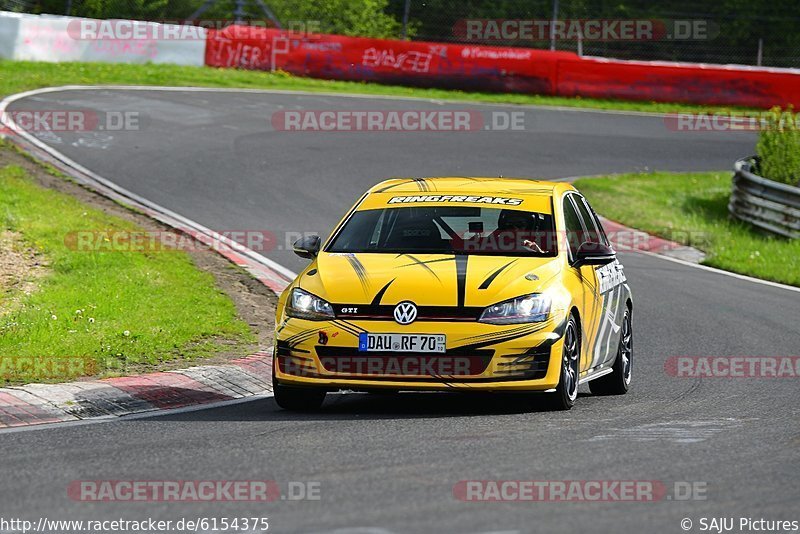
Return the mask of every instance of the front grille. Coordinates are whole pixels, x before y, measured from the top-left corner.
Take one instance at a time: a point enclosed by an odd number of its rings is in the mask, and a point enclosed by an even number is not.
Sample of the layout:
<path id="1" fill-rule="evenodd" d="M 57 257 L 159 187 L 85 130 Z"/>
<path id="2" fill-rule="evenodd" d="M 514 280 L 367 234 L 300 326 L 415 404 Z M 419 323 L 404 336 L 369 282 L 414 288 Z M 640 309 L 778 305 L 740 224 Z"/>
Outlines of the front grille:
<path id="1" fill-rule="evenodd" d="M 483 307 L 431 306 L 417 306 L 418 313 L 416 321 L 477 321 L 484 309 Z M 364 305 L 332 304 L 336 318 L 341 319 L 384 320 L 394 321 L 394 305 Z"/>
<path id="2" fill-rule="evenodd" d="M 459 381 L 476 377 L 482 374 L 490 364 L 495 350 L 478 350 L 466 351 L 452 350 L 445 353 L 381 352 L 361 352 L 351 347 L 333 347 L 320 345 L 316 347 L 317 356 L 324 370 L 339 377 L 350 377 L 373 380 L 389 380 L 397 378 L 428 381 L 439 381 L 446 379 Z"/>
<path id="3" fill-rule="evenodd" d="M 372 377 L 404 377 L 427 378 L 450 377 L 466 378 L 481 375 L 489 365 L 494 355 L 494 350 L 479 350 L 465 351 L 453 350 L 442 353 L 360 352 L 349 347 L 317 346 L 316 353 L 324 369 L 328 372 L 340 375 L 352 375 Z"/>
<path id="4" fill-rule="evenodd" d="M 333 378 L 380 381 L 401 379 L 410 382 L 440 382 L 445 381 L 482 383 L 540 379 L 545 378 L 549 364 L 552 342 L 548 341 L 523 353 L 499 356 L 492 377 L 486 378 L 478 376 L 486 371 L 496 352 L 491 349 L 452 349 L 444 353 L 373 353 L 359 352 L 356 348 L 317 345 L 314 349 L 324 372 L 320 373 L 313 357 L 309 351 L 289 347 L 284 343 L 278 342 L 277 361 L 281 373 L 312 378 Z"/>

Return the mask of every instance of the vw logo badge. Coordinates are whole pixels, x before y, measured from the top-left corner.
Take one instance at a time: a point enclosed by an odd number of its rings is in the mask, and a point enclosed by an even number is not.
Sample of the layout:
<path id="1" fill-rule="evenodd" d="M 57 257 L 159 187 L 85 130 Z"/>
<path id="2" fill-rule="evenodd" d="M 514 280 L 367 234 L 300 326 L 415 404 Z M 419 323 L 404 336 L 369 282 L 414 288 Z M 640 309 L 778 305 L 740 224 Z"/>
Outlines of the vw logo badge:
<path id="1" fill-rule="evenodd" d="M 417 308 L 414 303 L 406 301 L 407 302 L 402 302 L 397 305 L 394 310 L 394 318 L 396 322 L 402 325 L 406 325 L 411 323 L 417 319 Z"/>

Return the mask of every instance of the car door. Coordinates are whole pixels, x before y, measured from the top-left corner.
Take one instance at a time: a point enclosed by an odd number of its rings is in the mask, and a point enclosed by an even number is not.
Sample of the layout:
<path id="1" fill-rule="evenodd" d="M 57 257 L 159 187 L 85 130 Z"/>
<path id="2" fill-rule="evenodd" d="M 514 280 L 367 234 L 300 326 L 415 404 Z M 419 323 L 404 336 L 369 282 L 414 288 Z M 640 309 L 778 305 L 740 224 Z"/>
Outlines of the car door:
<path id="1" fill-rule="evenodd" d="M 597 280 L 601 312 L 595 344 L 593 348 L 592 368 L 612 361 L 615 356 L 621 333 L 621 326 L 624 315 L 626 294 L 620 282 L 623 278 L 622 273 L 622 265 L 617 260 L 607 265 L 593 267 Z M 584 227 L 587 231 L 586 240 L 592 242 L 601 243 L 609 247 L 607 238 L 599 220 L 586 199 L 578 194 L 573 194 L 572 199 L 575 203 Z"/>
<path id="2" fill-rule="evenodd" d="M 578 247 L 587 239 L 587 227 L 580 214 L 573 193 L 569 193 L 562 198 L 562 210 L 564 219 L 568 260 L 569 264 L 567 274 L 575 279 L 575 283 L 569 283 L 570 287 L 579 288 L 573 291 L 573 299 L 580 313 L 581 331 L 581 355 L 580 370 L 582 374 L 595 366 L 596 357 L 595 349 L 598 345 L 597 341 L 602 317 L 604 313 L 603 306 L 604 300 L 600 294 L 598 278 L 595 267 L 588 265 L 575 268 L 574 263 Z"/>

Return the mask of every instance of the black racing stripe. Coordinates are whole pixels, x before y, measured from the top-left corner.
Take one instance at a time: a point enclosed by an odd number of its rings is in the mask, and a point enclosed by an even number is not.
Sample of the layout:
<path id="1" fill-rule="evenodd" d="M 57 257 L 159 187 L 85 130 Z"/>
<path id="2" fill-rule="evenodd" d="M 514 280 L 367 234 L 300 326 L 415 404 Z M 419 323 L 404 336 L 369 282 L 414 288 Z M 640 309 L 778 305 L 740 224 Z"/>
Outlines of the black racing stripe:
<path id="1" fill-rule="evenodd" d="M 415 263 L 404 265 L 405 266 L 409 266 L 418 265 L 422 267 L 437 279 L 441 282 L 441 280 L 437 274 L 425 263 L 429 262 L 424 262 L 420 260 L 414 256 L 409 254 L 403 254 L 411 259 Z M 441 260 L 432 260 L 435 261 L 443 261 Z"/>
<path id="2" fill-rule="evenodd" d="M 388 191 L 390 189 L 404 185 L 412 183 L 416 180 L 412 179 L 407 181 L 390 185 L 375 191 L 376 193 L 380 193 Z"/>
<path id="3" fill-rule="evenodd" d="M 349 326 L 343 322 L 336 320 L 331 322 L 333 323 L 332 324 L 337 327 L 351 334 L 355 335 L 356 331 Z"/>
<path id="4" fill-rule="evenodd" d="M 465 303 L 466 286 L 467 266 L 469 255 L 456 255 L 455 259 L 456 263 L 457 287 L 457 307 L 463 307 Z"/>
<path id="5" fill-rule="evenodd" d="M 535 332 L 538 328 L 533 328 L 511 335 L 503 336 L 492 339 L 477 342 L 467 345 L 460 346 L 455 348 L 462 350 L 473 350 L 509 341 L 520 338 Z"/>
<path id="6" fill-rule="evenodd" d="M 417 186 L 420 190 L 421 191 L 425 192 L 429 192 L 430 190 L 426 182 L 423 178 L 413 178 L 413 181 L 416 182 Z"/>
<path id="7" fill-rule="evenodd" d="M 391 285 L 396 279 L 396 277 L 390 281 L 376 294 L 371 303 L 372 306 L 376 306 L 381 304 L 381 301 L 385 293 Z"/>
<path id="8" fill-rule="evenodd" d="M 360 327 L 359 326 L 345 320 L 340 320 L 338 321 L 348 326 L 357 332 L 365 332 L 367 331 Z"/>
<path id="9" fill-rule="evenodd" d="M 454 261 L 456 257 L 452 256 L 451 257 L 428 260 L 423 261 L 415 258 L 415 263 L 400 265 L 400 267 L 404 267 L 413 266 L 420 264 L 426 265 L 427 264 L 442 262 L 449 261 Z M 409 254 L 403 253 L 397 255 L 396 258 L 399 258 L 403 256 Z"/>
<path id="10" fill-rule="evenodd" d="M 493 339 L 478 342 L 463 346 L 455 347 L 460 350 L 472 350 L 496 344 L 514 340 L 525 336 L 535 332 L 544 328 L 546 323 L 537 323 L 529 328 L 527 328 L 523 331 L 505 336 L 501 336 Z"/>
<path id="11" fill-rule="evenodd" d="M 484 290 L 488 288 L 501 272 L 503 271 L 518 260 L 516 259 L 504 265 L 492 273 L 479 287 L 480 290 Z"/>
<path id="12" fill-rule="evenodd" d="M 367 275 L 366 270 L 363 265 L 354 254 L 347 254 L 346 256 L 347 260 L 350 264 L 354 270 L 361 283 L 361 284 L 365 291 L 368 289 L 368 279 Z"/>
<path id="13" fill-rule="evenodd" d="M 317 332 L 317 330 L 314 330 L 303 336 L 291 340 L 291 341 L 287 340 L 288 345 L 293 348 L 307 340 L 312 338 Z"/>
<path id="14" fill-rule="evenodd" d="M 285 341 L 289 343 L 295 340 L 296 339 L 301 338 L 305 336 L 307 337 L 309 334 L 313 334 L 317 330 L 315 329 L 306 329 L 308 330 L 303 330 L 294 334 L 286 339 Z"/>
<path id="15" fill-rule="evenodd" d="M 536 331 L 550 327 L 553 322 L 551 318 L 545 321 L 534 323 L 522 323 L 513 328 L 499 332 L 495 332 L 464 338 L 458 341 L 468 341 L 472 340 L 475 342 L 486 341 L 501 338 L 505 336 L 520 333 L 520 332 L 525 333 L 532 329 Z"/>
<path id="16" fill-rule="evenodd" d="M 463 338 L 459 341 L 480 340 L 484 340 L 517 332 L 528 328 L 531 324 L 523 324 L 517 327 L 499 332 L 494 332 Z"/>
<path id="17" fill-rule="evenodd" d="M 288 343 L 292 346 L 298 345 L 299 344 L 306 340 L 311 338 L 316 334 L 316 330 L 315 330 L 304 335 L 293 339 L 291 341 L 287 340 Z"/>
<path id="18" fill-rule="evenodd" d="M 359 333 L 364 332 L 364 330 L 353 324 L 342 320 L 333 321 L 333 324 L 344 330 L 352 335 L 358 337 Z"/>
<path id="19" fill-rule="evenodd" d="M 522 327 L 482 336 L 476 336 L 473 338 L 465 338 L 458 341 L 469 341 L 471 342 L 458 348 L 465 347 L 470 348 L 481 347 L 506 341 L 510 339 L 514 339 L 519 336 L 524 336 L 536 331 L 543 329 L 544 327 L 537 324 L 525 324 Z"/>

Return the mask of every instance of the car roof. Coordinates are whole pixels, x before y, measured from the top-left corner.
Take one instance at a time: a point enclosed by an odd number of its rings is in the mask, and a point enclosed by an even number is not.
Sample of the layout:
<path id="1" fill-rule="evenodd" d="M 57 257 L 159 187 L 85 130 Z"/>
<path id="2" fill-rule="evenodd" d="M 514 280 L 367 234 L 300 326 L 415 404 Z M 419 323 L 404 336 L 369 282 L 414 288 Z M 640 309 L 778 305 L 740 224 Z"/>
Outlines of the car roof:
<path id="1" fill-rule="evenodd" d="M 504 194 L 547 196 L 552 196 L 567 190 L 574 190 L 573 186 L 567 183 L 519 178 L 491 177 L 427 177 L 425 178 L 395 178 L 384 181 L 370 188 L 369 193 L 426 193 L 445 192 L 449 193 Z"/>

